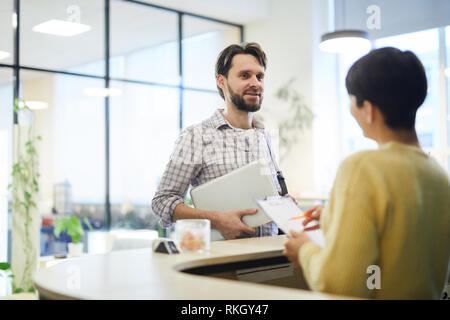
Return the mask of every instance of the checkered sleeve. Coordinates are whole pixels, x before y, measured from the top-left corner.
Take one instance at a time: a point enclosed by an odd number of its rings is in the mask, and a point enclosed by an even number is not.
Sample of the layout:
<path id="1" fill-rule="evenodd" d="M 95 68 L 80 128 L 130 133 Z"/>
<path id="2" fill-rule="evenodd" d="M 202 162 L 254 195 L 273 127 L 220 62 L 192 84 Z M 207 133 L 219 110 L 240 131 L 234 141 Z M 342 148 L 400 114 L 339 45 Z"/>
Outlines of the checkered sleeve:
<path id="1" fill-rule="evenodd" d="M 192 179 L 198 174 L 201 169 L 202 160 L 201 156 L 202 152 L 202 144 L 201 135 L 197 134 L 195 128 L 189 127 L 181 133 L 175 144 L 175 148 L 166 167 L 156 192 L 152 200 L 152 209 L 155 214 L 161 218 L 161 225 L 168 228 L 172 223 L 172 217 L 175 207 L 179 204 L 184 202 L 184 197 L 190 184 Z"/>
<path id="2" fill-rule="evenodd" d="M 269 223 L 263 225 L 257 228 L 261 229 L 255 234 L 258 234 L 258 236 L 273 236 L 278 235 L 278 229 L 277 225 L 273 222 L 269 222 Z"/>

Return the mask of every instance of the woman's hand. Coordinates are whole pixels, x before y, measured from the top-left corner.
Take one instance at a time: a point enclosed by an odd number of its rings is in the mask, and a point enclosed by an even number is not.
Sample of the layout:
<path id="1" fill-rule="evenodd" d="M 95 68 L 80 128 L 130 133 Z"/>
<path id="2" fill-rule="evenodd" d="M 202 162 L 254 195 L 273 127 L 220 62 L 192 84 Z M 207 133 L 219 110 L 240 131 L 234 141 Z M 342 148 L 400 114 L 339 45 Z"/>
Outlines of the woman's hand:
<path id="1" fill-rule="evenodd" d="M 310 231 L 315 230 L 320 228 L 320 225 L 318 224 L 311 227 L 306 227 L 310 222 L 315 221 L 319 221 L 321 213 L 324 207 L 323 205 L 318 205 L 313 207 L 306 211 L 304 215 L 306 216 L 302 223 L 304 227 L 304 231 Z"/>
<path id="2" fill-rule="evenodd" d="M 300 248 L 306 243 L 311 241 L 309 237 L 303 232 L 299 232 L 291 231 L 290 236 L 291 234 L 291 236 L 285 244 L 285 249 L 283 253 L 288 259 L 292 263 L 297 266 L 299 265 L 299 256 L 298 258 Z"/>
<path id="3" fill-rule="evenodd" d="M 245 209 L 236 210 L 228 212 L 215 212 L 211 214 L 211 220 L 212 224 L 222 235 L 226 239 L 235 239 L 249 234 L 251 235 L 255 233 L 255 229 L 248 226 L 241 220 L 244 215 L 249 215 L 256 214 L 259 210 L 256 208 L 249 208 Z"/>

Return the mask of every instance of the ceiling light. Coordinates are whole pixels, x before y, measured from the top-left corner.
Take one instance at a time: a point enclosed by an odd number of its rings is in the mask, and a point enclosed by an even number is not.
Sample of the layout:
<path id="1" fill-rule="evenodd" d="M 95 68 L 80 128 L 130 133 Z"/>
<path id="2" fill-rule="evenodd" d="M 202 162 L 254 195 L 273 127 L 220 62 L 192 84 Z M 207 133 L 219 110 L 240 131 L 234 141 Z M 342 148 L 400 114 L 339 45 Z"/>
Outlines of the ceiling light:
<path id="1" fill-rule="evenodd" d="M 5 51 L 0 51 L 0 60 L 7 58 L 10 56 L 10 53 Z"/>
<path id="2" fill-rule="evenodd" d="M 322 35 L 321 40 L 319 47 L 322 51 L 336 53 L 367 53 L 371 48 L 371 44 L 368 38 L 367 32 L 358 30 L 340 30 Z"/>
<path id="3" fill-rule="evenodd" d="M 445 69 L 445 73 L 446 77 L 450 77 L 450 67 Z"/>
<path id="4" fill-rule="evenodd" d="M 67 36 L 65 37 L 74 36 L 88 31 L 92 28 L 89 25 L 53 19 L 42 23 L 37 25 L 32 28 L 33 31 L 38 32 L 54 35 L 61 36 Z"/>
<path id="5" fill-rule="evenodd" d="M 27 105 L 29 109 L 34 110 L 40 110 L 48 108 L 48 103 L 39 101 L 26 101 L 26 105 Z"/>
<path id="6" fill-rule="evenodd" d="M 100 97 L 117 96 L 122 94 L 122 92 L 120 89 L 114 88 L 87 88 L 83 90 L 83 93 L 86 95 L 94 97 Z"/>
<path id="7" fill-rule="evenodd" d="M 17 27 L 17 14 L 15 13 L 12 14 L 11 22 L 13 29 L 16 29 Z"/>
<path id="8" fill-rule="evenodd" d="M 328 0 L 328 26 L 335 28 L 327 33 L 322 35 L 320 44 L 319 45 L 320 50 L 332 53 L 342 53 L 354 55 L 362 55 L 367 53 L 371 48 L 371 43 L 368 39 L 368 33 L 362 30 L 347 29 L 345 21 L 345 11 L 347 7 L 345 1 L 345 0 L 340 1 L 338 10 L 335 9 L 337 0 Z M 341 13 L 339 16 L 341 23 L 339 27 L 336 26 L 337 11 Z"/>

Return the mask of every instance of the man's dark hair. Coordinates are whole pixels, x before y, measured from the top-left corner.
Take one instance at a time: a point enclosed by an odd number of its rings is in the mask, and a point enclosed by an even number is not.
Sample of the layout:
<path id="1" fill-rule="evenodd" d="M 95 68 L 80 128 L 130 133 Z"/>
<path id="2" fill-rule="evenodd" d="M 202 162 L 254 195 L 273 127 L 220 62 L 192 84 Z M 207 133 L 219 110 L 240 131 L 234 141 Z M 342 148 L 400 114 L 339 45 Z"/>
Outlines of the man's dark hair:
<path id="1" fill-rule="evenodd" d="M 348 93 L 356 96 L 357 107 L 362 107 L 364 100 L 369 101 L 379 108 L 384 117 L 385 122 L 387 126 L 393 129 L 413 129 L 415 124 L 415 118 L 417 110 L 425 100 L 427 93 L 427 80 L 425 71 L 423 65 L 414 53 L 410 51 L 404 51 L 391 47 L 377 49 L 372 51 L 355 62 L 349 70 L 346 79 L 346 85 Z"/>
<path id="2" fill-rule="evenodd" d="M 254 42 L 248 42 L 250 43 L 234 44 L 229 46 L 222 50 L 218 56 L 216 63 L 215 71 L 215 75 L 216 79 L 219 74 L 227 77 L 230 69 L 233 57 L 238 54 L 250 54 L 257 58 L 260 64 L 266 69 L 267 60 L 266 55 L 260 46 L 260 45 Z M 218 86 L 217 86 L 220 95 L 224 100 L 224 95 L 222 89 Z"/>

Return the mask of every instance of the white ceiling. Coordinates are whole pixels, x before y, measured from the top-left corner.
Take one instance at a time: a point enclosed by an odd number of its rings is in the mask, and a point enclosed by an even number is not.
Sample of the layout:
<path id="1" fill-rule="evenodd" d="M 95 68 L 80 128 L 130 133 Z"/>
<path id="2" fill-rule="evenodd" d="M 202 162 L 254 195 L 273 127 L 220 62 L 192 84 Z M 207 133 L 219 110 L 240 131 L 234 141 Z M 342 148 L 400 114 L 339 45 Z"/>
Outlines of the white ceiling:
<path id="1" fill-rule="evenodd" d="M 21 0 L 21 23 L 20 64 L 42 68 L 66 70 L 71 67 L 104 59 L 104 0 Z M 118 0 L 112 0 L 111 5 L 111 56 L 119 55 L 145 47 L 149 47 L 162 43 L 176 40 L 178 36 L 178 15 L 170 11 L 166 11 Z M 140 0 L 144 2 L 240 24 L 265 18 L 267 12 L 267 0 L 156 0 Z M 81 23 L 91 25 L 91 30 L 83 34 L 71 37 L 61 37 L 33 32 L 32 28 L 38 24 L 53 19 L 67 20 L 69 15 L 66 11 L 69 5 L 79 5 L 81 12 Z M 12 53 L 13 43 L 13 31 L 11 23 L 11 17 L 13 9 L 13 0 L 0 0 L 0 50 Z M 207 32 L 223 30 L 231 26 L 185 16 L 183 35 L 186 37 Z M 12 55 L 8 58 L 0 61 L 0 63 L 12 63 Z"/>
<path id="2" fill-rule="evenodd" d="M 142 1 L 178 10 L 201 15 L 245 25 L 246 24 L 253 21 L 266 18 L 268 13 L 268 0 L 144 0 Z"/>

